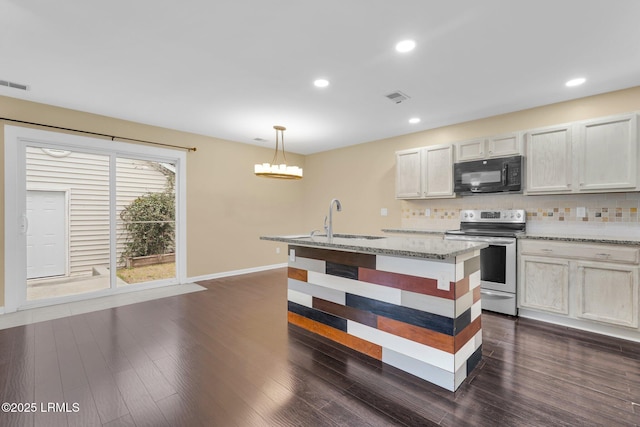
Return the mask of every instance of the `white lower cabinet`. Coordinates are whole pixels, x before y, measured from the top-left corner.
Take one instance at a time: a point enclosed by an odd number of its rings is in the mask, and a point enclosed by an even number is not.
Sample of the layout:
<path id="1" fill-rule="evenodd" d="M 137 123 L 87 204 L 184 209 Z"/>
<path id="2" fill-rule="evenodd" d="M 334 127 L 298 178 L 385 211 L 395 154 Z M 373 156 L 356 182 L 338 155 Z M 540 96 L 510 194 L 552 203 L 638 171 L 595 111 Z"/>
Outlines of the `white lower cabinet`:
<path id="1" fill-rule="evenodd" d="M 523 256 L 521 261 L 521 265 L 523 284 L 520 294 L 520 306 L 525 307 L 563 314 L 569 314 L 569 262 L 566 260 L 558 260 L 551 258 Z"/>
<path id="2" fill-rule="evenodd" d="M 599 325 L 611 330 L 618 328 L 628 334 L 630 330 L 637 332 L 640 340 L 638 317 L 640 302 L 638 287 L 640 267 L 640 248 L 633 246 L 575 243 L 520 239 L 518 251 L 519 275 L 518 285 L 519 305 L 521 309 L 550 314 L 556 319 L 566 318 L 568 324 L 599 332 L 598 327 L 590 328 L 590 326 Z"/>
<path id="3" fill-rule="evenodd" d="M 576 288 L 577 294 L 576 317 L 610 324 L 638 328 L 638 267 L 624 266 L 618 264 L 586 262 L 578 261 L 577 266 Z"/>

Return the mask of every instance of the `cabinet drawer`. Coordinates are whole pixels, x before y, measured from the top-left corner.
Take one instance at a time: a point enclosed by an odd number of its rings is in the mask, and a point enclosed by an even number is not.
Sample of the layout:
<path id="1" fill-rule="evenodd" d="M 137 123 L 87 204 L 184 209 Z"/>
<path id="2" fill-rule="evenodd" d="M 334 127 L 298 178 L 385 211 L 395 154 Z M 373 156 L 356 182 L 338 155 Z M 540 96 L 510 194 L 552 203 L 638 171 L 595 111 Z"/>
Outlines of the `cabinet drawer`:
<path id="1" fill-rule="evenodd" d="M 640 260 L 640 249 L 626 246 L 572 243 L 560 243 L 545 241 L 522 241 L 520 245 L 521 254 L 526 255 L 557 257 L 578 259 L 596 261 L 601 261 L 631 264 L 638 264 Z"/>

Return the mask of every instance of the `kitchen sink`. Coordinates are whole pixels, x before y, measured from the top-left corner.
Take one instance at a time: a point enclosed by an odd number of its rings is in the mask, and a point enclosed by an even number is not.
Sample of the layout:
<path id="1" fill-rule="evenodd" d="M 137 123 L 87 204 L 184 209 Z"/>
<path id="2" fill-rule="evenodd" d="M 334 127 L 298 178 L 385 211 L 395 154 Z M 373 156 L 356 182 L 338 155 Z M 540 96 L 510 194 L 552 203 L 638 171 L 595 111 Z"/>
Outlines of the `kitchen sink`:
<path id="1" fill-rule="evenodd" d="M 387 237 L 383 236 L 375 236 L 359 235 L 339 234 L 334 234 L 334 237 L 350 239 L 355 239 L 372 240 L 383 239 Z"/>
<path id="2" fill-rule="evenodd" d="M 385 239 L 385 236 L 376 236 L 362 235 L 340 234 L 334 234 L 333 237 L 336 238 L 346 239 L 363 240 L 372 240 Z M 322 238 L 326 238 L 328 236 L 325 234 L 314 234 L 313 236 L 309 235 L 293 235 L 285 236 L 291 239 L 307 239 L 318 238 L 318 237 Z"/>

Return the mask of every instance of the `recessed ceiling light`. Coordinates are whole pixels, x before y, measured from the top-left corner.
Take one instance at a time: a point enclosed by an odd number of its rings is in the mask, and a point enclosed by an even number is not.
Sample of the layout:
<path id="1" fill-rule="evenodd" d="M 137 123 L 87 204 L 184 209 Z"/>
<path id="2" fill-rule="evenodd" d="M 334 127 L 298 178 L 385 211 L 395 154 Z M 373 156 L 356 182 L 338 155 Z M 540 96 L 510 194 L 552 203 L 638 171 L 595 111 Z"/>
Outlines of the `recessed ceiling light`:
<path id="1" fill-rule="evenodd" d="M 568 87 L 573 87 L 581 85 L 586 82 L 586 79 L 584 78 L 576 78 L 568 81 L 564 84 Z"/>
<path id="2" fill-rule="evenodd" d="M 403 53 L 411 51 L 415 48 L 416 44 L 414 40 L 404 40 L 397 43 L 395 47 L 397 51 Z"/>
<path id="3" fill-rule="evenodd" d="M 410 124 L 415 124 L 420 123 L 421 119 L 417 117 L 413 117 L 415 118 L 410 118 L 409 121 Z"/>
<path id="4" fill-rule="evenodd" d="M 317 79 L 314 81 L 314 85 L 317 87 L 323 88 L 329 86 L 329 81 L 325 79 Z"/>

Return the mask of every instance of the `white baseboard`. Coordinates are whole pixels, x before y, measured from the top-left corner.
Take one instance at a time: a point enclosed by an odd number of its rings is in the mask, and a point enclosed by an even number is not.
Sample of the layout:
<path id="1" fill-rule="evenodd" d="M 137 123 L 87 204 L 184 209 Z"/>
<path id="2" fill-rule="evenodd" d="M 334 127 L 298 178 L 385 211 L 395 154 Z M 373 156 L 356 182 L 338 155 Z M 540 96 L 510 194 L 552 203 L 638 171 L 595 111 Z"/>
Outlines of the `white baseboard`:
<path id="1" fill-rule="evenodd" d="M 234 276 L 257 272 L 275 269 L 287 267 L 288 263 L 284 263 L 280 264 L 276 264 L 270 265 L 237 270 L 230 271 L 224 272 L 186 278 L 188 282 L 195 282 L 214 279 Z"/>
<path id="2" fill-rule="evenodd" d="M 559 316 L 549 313 L 538 312 L 534 310 L 524 309 L 519 309 L 519 316 L 522 317 L 567 327 L 595 333 L 626 340 L 640 342 L 640 331 L 637 329 L 628 329 L 624 327 L 620 327 L 604 325 L 593 322 Z"/>

